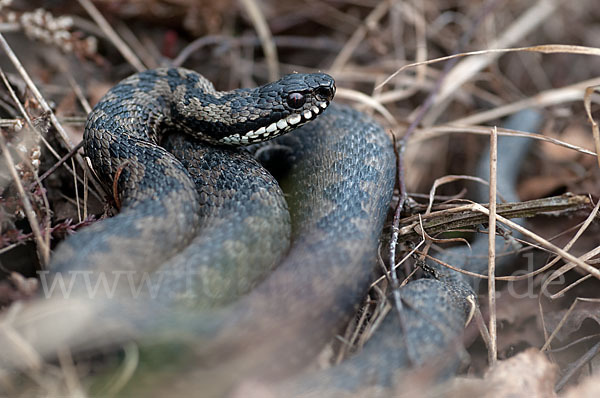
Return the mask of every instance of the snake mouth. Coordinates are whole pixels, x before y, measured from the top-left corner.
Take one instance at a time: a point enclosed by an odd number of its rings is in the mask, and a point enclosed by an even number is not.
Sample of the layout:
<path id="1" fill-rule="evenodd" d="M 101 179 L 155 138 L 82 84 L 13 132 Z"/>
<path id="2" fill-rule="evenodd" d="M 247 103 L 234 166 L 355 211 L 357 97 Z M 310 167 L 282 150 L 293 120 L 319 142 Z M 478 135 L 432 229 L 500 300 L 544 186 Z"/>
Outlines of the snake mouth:
<path id="1" fill-rule="evenodd" d="M 222 138 L 219 142 L 226 145 L 243 145 L 265 141 L 277 137 L 312 120 L 330 105 L 328 100 L 318 102 L 309 109 L 306 109 L 299 113 L 294 113 L 283 118 L 266 126 L 261 127 L 255 130 L 251 130 L 243 134 L 236 133 Z"/>

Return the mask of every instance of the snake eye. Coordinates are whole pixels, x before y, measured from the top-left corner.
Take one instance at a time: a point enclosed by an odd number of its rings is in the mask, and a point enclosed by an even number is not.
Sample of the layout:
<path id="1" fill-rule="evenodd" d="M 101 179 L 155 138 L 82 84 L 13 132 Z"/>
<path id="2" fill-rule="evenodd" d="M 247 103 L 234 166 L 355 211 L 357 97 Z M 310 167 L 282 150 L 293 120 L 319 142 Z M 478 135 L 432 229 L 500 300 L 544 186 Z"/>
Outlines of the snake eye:
<path id="1" fill-rule="evenodd" d="M 306 98 L 303 94 L 299 93 L 295 92 L 297 93 L 290 93 L 287 97 L 287 103 L 290 107 L 294 109 L 298 109 L 302 107 L 305 103 L 306 102 Z"/>

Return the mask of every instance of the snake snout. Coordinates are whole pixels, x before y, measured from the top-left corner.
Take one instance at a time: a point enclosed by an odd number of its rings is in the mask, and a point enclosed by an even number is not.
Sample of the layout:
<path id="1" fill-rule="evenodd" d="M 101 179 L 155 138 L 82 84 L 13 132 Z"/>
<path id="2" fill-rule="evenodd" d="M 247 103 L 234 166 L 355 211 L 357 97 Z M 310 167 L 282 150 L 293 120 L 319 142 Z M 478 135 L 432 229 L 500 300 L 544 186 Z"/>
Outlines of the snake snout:
<path id="1" fill-rule="evenodd" d="M 314 75 L 320 76 L 320 81 L 318 86 L 314 90 L 315 95 L 318 99 L 322 101 L 331 102 L 335 94 L 336 90 L 335 82 L 333 78 L 327 74 L 319 73 Z"/>

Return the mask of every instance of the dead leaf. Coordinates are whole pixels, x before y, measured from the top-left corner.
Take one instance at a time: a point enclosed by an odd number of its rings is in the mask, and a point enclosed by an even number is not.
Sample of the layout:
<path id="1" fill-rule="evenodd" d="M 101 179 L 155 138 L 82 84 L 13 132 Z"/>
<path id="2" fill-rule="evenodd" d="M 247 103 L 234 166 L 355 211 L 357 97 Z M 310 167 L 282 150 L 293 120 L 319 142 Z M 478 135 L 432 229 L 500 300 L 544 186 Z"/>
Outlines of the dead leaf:
<path id="1" fill-rule="evenodd" d="M 450 383 L 443 396 L 448 397 L 469 397 L 498 398 L 551 398 L 556 397 L 554 387 L 558 373 L 558 367 L 550 362 L 538 349 L 531 348 L 507 360 L 499 361 L 495 367 L 488 370 L 483 379 L 463 378 L 457 378 Z"/>
<path id="2" fill-rule="evenodd" d="M 26 297 L 31 297 L 37 292 L 38 286 L 38 279 L 34 278 L 27 278 L 20 274 L 16 272 L 12 272 L 9 277 L 19 292 Z"/>
<path id="3" fill-rule="evenodd" d="M 565 393 L 560 395 L 561 398 L 595 398 L 600 397 L 600 375 L 594 375 L 584 379 L 582 382 L 575 386 L 568 388 Z"/>
<path id="4" fill-rule="evenodd" d="M 590 319 L 596 322 L 596 324 L 600 325 L 600 304 L 596 302 L 579 302 L 567 318 L 565 322 L 557 333 L 556 338 L 562 341 L 564 341 L 572 334 L 579 331 L 584 321 Z M 546 323 L 550 333 L 555 329 L 568 311 L 566 309 L 561 311 L 549 312 L 545 317 Z"/>

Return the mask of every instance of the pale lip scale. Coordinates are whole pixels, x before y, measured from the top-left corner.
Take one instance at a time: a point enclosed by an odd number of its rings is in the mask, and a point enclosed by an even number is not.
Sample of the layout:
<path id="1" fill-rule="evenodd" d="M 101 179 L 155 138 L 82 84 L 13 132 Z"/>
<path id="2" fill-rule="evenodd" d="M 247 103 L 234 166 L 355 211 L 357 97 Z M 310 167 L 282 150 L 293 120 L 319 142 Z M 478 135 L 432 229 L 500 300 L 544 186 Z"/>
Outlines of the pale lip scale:
<path id="1" fill-rule="evenodd" d="M 326 109 L 329 104 L 326 102 L 319 102 L 318 107 L 314 106 L 309 110 L 304 111 L 302 114 L 296 114 L 290 115 L 285 118 L 273 123 L 266 127 L 261 127 L 255 131 L 251 130 L 243 135 L 237 134 L 238 133 L 223 138 L 218 141 L 218 143 L 233 145 L 238 144 L 248 144 L 258 140 L 263 140 L 270 136 L 276 137 L 296 126 L 302 123 L 306 123 L 322 111 L 318 108 Z"/>

